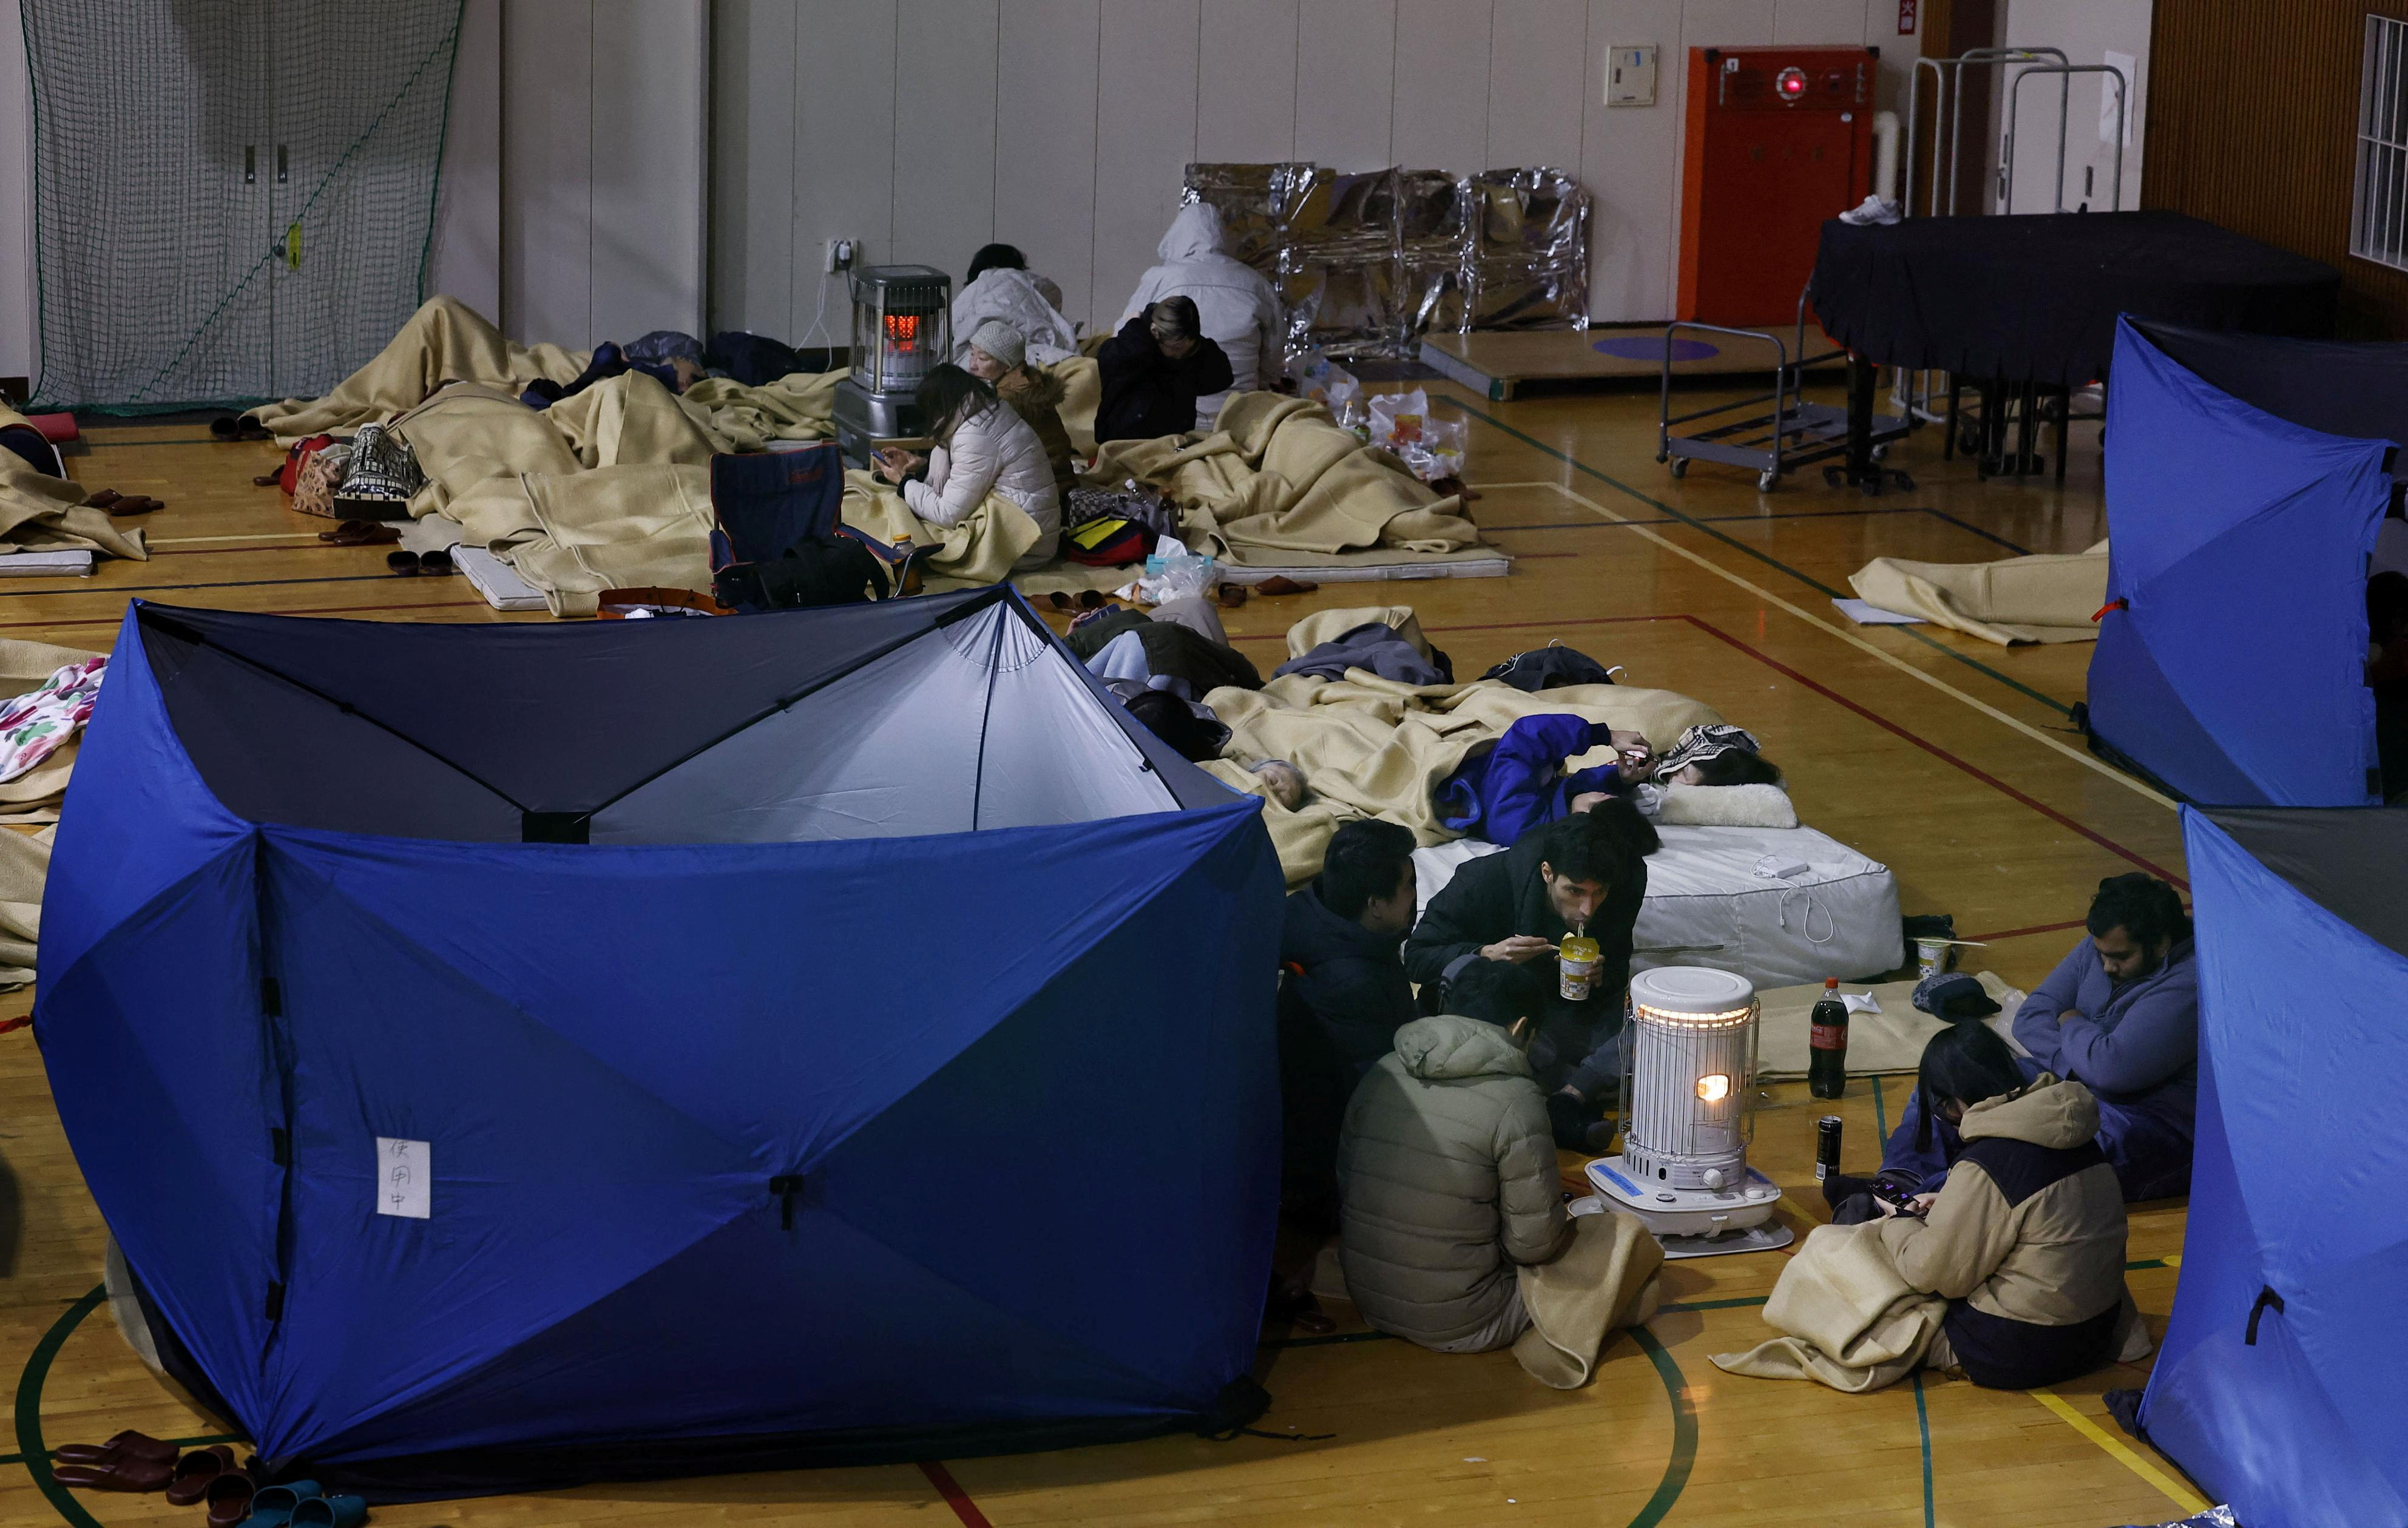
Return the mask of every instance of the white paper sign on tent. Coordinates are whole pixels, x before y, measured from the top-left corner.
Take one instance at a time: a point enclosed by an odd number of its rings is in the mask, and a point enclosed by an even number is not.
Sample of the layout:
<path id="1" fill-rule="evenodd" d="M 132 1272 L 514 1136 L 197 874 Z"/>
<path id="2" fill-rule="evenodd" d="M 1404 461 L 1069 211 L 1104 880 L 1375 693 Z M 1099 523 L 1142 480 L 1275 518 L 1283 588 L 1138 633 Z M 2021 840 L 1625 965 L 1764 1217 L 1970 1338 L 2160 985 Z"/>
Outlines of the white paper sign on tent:
<path id="1" fill-rule="evenodd" d="M 431 1146 L 430 1142 L 378 1136 L 376 1143 L 377 1214 L 423 1220 L 431 1218 Z"/>

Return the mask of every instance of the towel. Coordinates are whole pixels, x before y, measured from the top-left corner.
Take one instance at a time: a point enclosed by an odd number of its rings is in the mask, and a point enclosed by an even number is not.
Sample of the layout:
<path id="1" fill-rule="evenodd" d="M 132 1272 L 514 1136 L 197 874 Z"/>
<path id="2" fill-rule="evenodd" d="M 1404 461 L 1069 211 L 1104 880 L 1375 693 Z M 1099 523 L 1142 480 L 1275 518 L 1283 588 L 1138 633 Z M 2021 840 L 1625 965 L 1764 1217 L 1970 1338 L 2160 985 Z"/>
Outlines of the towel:
<path id="1" fill-rule="evenodd" d="M 908 539 L 914 548 L 936 548 L 922 564 L 929 592 L 1000 582 L 1008 578 L 1015 562 L 1040 540 L 1044 533 L 1027 512 L 1000 493 L 990 493 L 978 507 L 952 527 L 938 527 L 918 518 L 896 490 L 867 471 L 853 469 L 846 472 L 840 512 L 842 521 L 891 547 Z"/>
<path id="2" fill-rule="evenodd" d="M 1660 1284 L 1656 1277 L 1665 1259 L 1661 1246 L 1634 1216 L 1610 1212 L 1575 1217 L 1573 1240 L 1565 1252 L 1548 1264 L 1516 1267 L 1519 1293 L 1532 1324 L 1513 1345 L 1513 1355 L 1526 1372 L 1553 1389 L 1572 1390 L 1586 1384 L 1594 1375 L 1598 1353 L 1609 1332 L 1652 1320 L 1660 1304 Z"/>
<path id="3" fill-rule="evenodd" d="M 1767 1324 L 1784 1334 L 1744 1352 L 1709 1355 L 1717 1367 L 1738 1375 L 1768 1378 L 1813 1379 L 1839 1391 L 1860 1394 L 1898 1382 L 1923 1362 L 1946 1316 L 1947 1301 L 1911 1288 L 1898 1272 L 1881 1237 L 1881 1221 L 1854 1225 L 1816 1227 L 1783 1271 L 1762 1315 Z"/>

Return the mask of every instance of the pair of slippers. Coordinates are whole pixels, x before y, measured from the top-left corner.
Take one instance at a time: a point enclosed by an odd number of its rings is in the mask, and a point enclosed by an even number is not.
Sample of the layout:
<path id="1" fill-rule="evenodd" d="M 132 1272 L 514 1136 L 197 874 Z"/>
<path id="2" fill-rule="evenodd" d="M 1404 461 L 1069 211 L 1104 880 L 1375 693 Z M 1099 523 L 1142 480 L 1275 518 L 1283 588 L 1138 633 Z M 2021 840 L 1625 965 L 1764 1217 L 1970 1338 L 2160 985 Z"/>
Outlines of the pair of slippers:
<path id="1" fill-rule="evenodd" d="M 216 439 L 230 441 L 256 441 L 273 439 L 272 434 L 252 416 L 225 415 L 211 421 L 209 426 L 210 433 Z"/>
<path id="2" fill-rule="evenodd" d="M 88 497 L 84 502 L 85 507 L 99 508 L 113 516 L 127 516 L 147 513 L 165 507 L 164 501 L 145 495 L 125 495 L 113 489 L 103 489 Z"/>
<path id="3" fill-rule="evenodd" d="M 221 1478 L 209 1491 L 209 1523 L 212 1528 L 359 1528 L 368 1518 L 367 1503 L 361 1495 L 325 1492 L 317 1481 L 305 1479 L 250 1490 L 250 1478 L 238 1474 Z M 220 1501 L 219 1488 L 224 1490 L 224 1501 Z"/>
<path id="4" fill-rule="evenodd" d="M 387 566 L 394 575 L 407 577 L 423 574 L 433 576 L 447 575 L 455 572 L 455 564 L 448 550 L 437 550 L 423 553 L 403 550 L 388 554 Z"/>

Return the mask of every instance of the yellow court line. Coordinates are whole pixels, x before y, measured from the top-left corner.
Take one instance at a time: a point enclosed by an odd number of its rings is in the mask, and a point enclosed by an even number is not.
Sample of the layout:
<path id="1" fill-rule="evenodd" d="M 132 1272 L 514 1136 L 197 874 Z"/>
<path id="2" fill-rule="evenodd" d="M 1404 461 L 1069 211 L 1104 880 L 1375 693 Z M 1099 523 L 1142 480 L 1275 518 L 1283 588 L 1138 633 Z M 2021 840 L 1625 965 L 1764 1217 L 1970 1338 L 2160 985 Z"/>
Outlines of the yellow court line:
<path id="1" fill-rule="evenodd" d="M 1535 481 L 1481 485 L 1498 489 L 1548 487 L 1612 521 L 1628 525 L 1642 537 L 1799 618 L 1832 636 L 1927 684 L 2168 809 L 2176 809 L 2176 803 L 2131 777 L 1964 692 L 1919 667 L 1823 620 L 1805 609 L 1661 535 L 1645 522 L 1636 522 L 1562 483 Z"/>
<path id="2" fill-rule="evenodd" d="M 2042 1388 L 2027 1392 L 2113 1458 L 2159 1491 L 2186 1515 L 2205 1512 L 2210 1505 L 2109 1434 L 2060 1396 Z"/>

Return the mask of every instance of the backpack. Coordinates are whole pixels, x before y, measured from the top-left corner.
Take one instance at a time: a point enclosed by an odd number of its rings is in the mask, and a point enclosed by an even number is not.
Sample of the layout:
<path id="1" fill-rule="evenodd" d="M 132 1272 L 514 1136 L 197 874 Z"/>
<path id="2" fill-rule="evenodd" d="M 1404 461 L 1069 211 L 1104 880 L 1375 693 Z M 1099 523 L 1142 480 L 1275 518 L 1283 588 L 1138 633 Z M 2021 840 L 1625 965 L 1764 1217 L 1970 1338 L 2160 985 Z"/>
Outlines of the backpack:
<path id="1" fill-rule="evenodd" d="M 885 564 L 856 538 L 836 535 L 813 535 L 798 539 L 779 557 L 757 562 L 735 563 L 720 567 L 714 574 L 714 592 L 720 603 L 742 612 L 865 603 L 888 597 L 890 588 Z"/>
<path id="2" fill-rule="evenodd" d="M 1499 679 L 1528 693 L 1560 687 L 1615 683 L 1611 672 L 1593 659 L 1569 647 L 1554 645 L 1518 653 L 1483 674 L 1483 679 Z"/>

